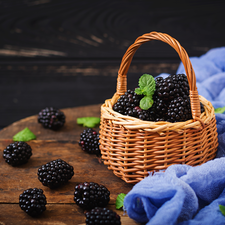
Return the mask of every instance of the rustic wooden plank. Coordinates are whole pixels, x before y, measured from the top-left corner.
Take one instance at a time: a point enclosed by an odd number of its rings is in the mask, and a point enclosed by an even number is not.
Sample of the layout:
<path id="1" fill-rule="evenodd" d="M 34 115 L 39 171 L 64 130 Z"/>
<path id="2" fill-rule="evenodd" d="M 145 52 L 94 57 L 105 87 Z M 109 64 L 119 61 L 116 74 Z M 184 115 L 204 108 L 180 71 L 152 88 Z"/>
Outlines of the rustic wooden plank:
<path id="1" fill-rule="evenodd" d="M 8 225 L 15 224 L 15 220 L 17 224 L 24 225 L 31 224 L 54 225 L 75 225 L 73 224 L 80 225 L 85 225 L 85 217 L 84 212 L 73 204 L 46 204 L 46 210 L 40 217 L 36 218 L 31 217 L 21 210 L 18 204 L 0 204 L 0 224 L 4 225 Z M 122 225 L 139 225 L 135 221 L 131 219 L 121 210 L 115 210 L 115 206 L 110 205 L 106 208 L 116 211 L 120 215 L 121 219 Z"/>
<path id="2" fill-rule="evenodd" d="M 77 124 L 76 120 L 80 117 L 87 117 L 89 116 L 100 117 L 100 112 L 101 104 L 95 104 L 97 105 L 83 106 L 72 108 L 62 109 L 66 117 L 66 121 L 64 125 L 61 129 L 57 131 L 53 131 L 49 129 L 44 129 L 41 124 L 39 124 L 37 120 L 38 116 L 38 115 L 31 116 L 27 118 L 25 118 L 10 125 L 1 130 L 0 131 L 0 140 L 8 139 L 12 140 L 13 136 L 20 131 L 27 127 L 37 136 L 37 140 L 47 140 L 70 141 L 78 141 L 80 136 L 80 134 L 85 128 L 82 126 Z"/>
<path id="3" fill-rule="evenodd" d="M 4 62 L 0 62 L 0 69 L 1 73 L 0 80 L 0 98 L 1 102 L 0 119 L 0 127 L 4 127 L 14 122 L 26 117 L 37 114 L 43 108 L 47 106 L 54 106 L 58 108 L 63 108 L 102 103 L 107 99 L 112 97 L 116 90 L 116 80 L 120 64 L 120 60 L 114 61 L 96 61 L 92 62 L 76 62 L 45 61 L 25 62 L 17 61 L 13 62 L 8 61 Z M 128 74 L 128 88 L 135 88 L 138 83 L 138 78 L 144 73 L 148 73 L 154 76 L 163 72 L 174 73 L 179 65 L 179 59 L 174 61 L 168 61 L 162 62 L 150 60 L 133 61 Z"/>
<path id="4" fill-rule="evenodd" d="M 157 1 L 153 2 L 144 0 L 136 1 L 117 0 L 113 1 L 108 0 L 104 1 L 98 0 L 94 2 L 89 0 L 78 1 L 62 0 L 53 1 L 47 0 L 42 1 L 38 0 L 34 1 L 10 0 L 12 1 L 0 1 L 1 6 L 0 11 L 0 29 L 1 33 L 0 42 L 0 53 L 1 57 L 42 57 L 67 58 L 117 58 L 121 56 L 129 45 L 139 36 L 145 33 L 153 31 L 159 31 L 167 33 L 179 40 L 185 48 L 194 55 L 198 56 L 204 53 L 211 48 L 223 46 L 225 38 L 225 32 L 222 28 L 225 24 L 223 13 L 225 4 L 224 1 L 188 1 L 184 2 L 172 1 Z M 146 48 L 142 48 L 138 54 L 139 57 L 174 57 L 176 52 L 170 52 L 168 47 L 160 46 L 154 44 L 151 51 Z"/>
<path id="5" fill-rule="evenodd" d="M 75 184 L 85 182 L 94 182 L 105 185 L 111 191 L 110 197 L 112 205 L 115 202 L 117 195 L 122 192 L 126 194 L 130 191 L 133 185 L 126 183 L 114 175 L 112 171 L 109 171 L 103 163 L 99 163 L 98 159 L 93 155 L 88 154 L 82 151 L 77 140 L 70 140 L 72 142 L 44 140 L 46 141 L 38 140 L 28 142 L 32 149 L 33 154 L 29 161 L 24 165 L 16 167 L 13 167 L 7 164 L 1 156 L 0 161 L 0 172 L 1 170 L 0 178 L 1 182 L 0 197 L 0 203 L 18 203 L 18 197 L 26 188 L 42 188 L 49 203 L 74 203 L 73 197 Z M 51 189 L 42 185 L 38 178 L 37 174 L 38 168 L 50 161 L 54 160 L 60 158 L 74 167 L 74 175 L 70 181 L 65 185 L 56 189 Z M 12 142 L 11 140 L 0 141 L 0 149 L 3 150 L 8 144 Z"/>
<path id="6" fill-rule="evenodd" d="M 67 116 L 67 122 L 64 128 L 60 131 L 55 132 L 44 128 L 37 123 L 37 115 L 32 116 L 19 121 L 0 131 L 0 150 L 2 151 L 8 144 L 12 143 L 12 134 L 22 129 L 26 126 L 32 129 L 35 134 L 37 134 L 37 139 L 28 142 L 32 149 L 33 154 L 27 163 L 21 166 L 13 167 L 7 164 L 1 156 L 0 159 L 0 178 L 1 182 L 0 189 L 0 223 L 5 224 L 14 224 L 15 221 L 19 221 L 19 224 L 84 224 L 85 218 L 83 210 L 78 207 L 73 200 L 74 194 L 74 188 L 76 184 L 87 181 L 90 181 L 105 185 L 110 191 L 110 201 L 106 208 L 114 210 L 121 216 L 122 225 L 133 225 L 138 224 L 127 216 L 122 210 L 116 210 L 115 205 L 116 199 L 119 193 L 128 193 L 134 185 L 125 183 L 124 181 L 114 175 L 103 163 L 99 163 L 99 159 L 94 155 L 90 155 L 82 151 L 78 143 L 80 133 L 85 128 L 76 124 L 76 117 L 85 116 L 100 116 L 100 105 L 93 105 L 91 106 L 63 109 L 64 112 Z M 51 189 L 42 185 L 38 179 L 37 171 L 40 166 L 48 162 L 57 158 L 61 158 L 74 167 L 74 175 L 68 183 L 55 189 Z M 42 188 L 47 199 L 47 209 L 40 218 L 33 219 L 20 209 L 18 204 L 19 196 L 24 190 L 31 187 Z M 10 135 L 9 139 L 5 138 Z"/>

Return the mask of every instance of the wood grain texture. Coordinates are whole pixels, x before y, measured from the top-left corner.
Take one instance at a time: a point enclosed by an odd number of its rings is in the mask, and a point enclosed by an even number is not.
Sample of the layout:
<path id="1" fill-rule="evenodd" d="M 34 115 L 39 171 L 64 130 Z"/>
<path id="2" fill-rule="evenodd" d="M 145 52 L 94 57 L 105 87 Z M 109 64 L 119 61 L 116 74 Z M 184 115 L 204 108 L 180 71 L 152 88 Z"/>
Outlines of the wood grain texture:
<path id="1" fill-rule="evenodd" d="M 90 155 L 82 151 L 78 143 L 80 134 L 85 128 L 76 124 L 76 118 L 84 116 L 100 116 L 100 105 L 94 105 L 90 106 L 85 106 L 63 109 L 66 116 L 66 121 L 65 125 L 61 130 L 53 131 L 43 128 L 37 121 L 37 115 L 22 119 L 5 128 L 0 131 L 0 150 L 3 151 L 12 141 L 13 135 L 22 129 L 27 127 L 37 136 L 36 140 L 26 142 L 31 146 L 33 154 L 27 163 L 21 166 L 13 167 L 7 164 L 1 156 L 0 159 L 0 224 L 15 224 L 15 220 L 19 224 L 84 224 L 85 220 L 84 211 L 77 206 L 73 200 L 74 194 L 74 188 L 76 184 L 83 182 L 94 182 L 105 185 L 110 190 L 110 201 L 107 207 L 117 212 L 121 217 L 122 225 L 133 225 L 138 224 L 131 219 L 121 210 L 116 210 L 115 204 L 118 194 L 123 193 L 127 193 L 132 189 L 133 185 L 126 183 L 114 175 L 103 163 L 99 163 L 99 159 L 94 155 Z M 42 185 L 38 179 L 37 172 L 40 166 L 57 158 L 61 158 L 74 167 L 74 176 L 64 185 L 55 189 L 51 189 Z M 43 190 L 47 200 L 47 209 L 40 218 L 35 219 L 27 215 L 19 208 L 19 196 L 25 189 L 38 187 Z"/>
<path id="2" fill-rule="evenodd" d="M 116 90 L 116 80 L 120 64 L 120 60 L 110 61 L 101 61 L 75 62 L 47 61 L 12 62 L 0 63 L 0 71 L 2 71 L 0 78 L 0 99 L 1 103 L 0 118 L 0 127 L 4 127 L 20 119 L 37 114 L 43 108 L 47 106 L 53 106 L 59 108 L 64 108 L 104 103 L 105 99 L 111 98 Z M 143 60 L 139 61 L 137 60 L 132 63 L 129 71 L 128 84 L 129 89 L 137 86 L 139 77 L 144 73 L 148 72 L 153 75 L 156 75 L 163 72 L 174 73 L 179 65 L 178 61 L 166 61 L 162 63 L 154 61 Z"/>
<path id="3" fill-rule="evenodd" d="M 199 56 L 216 47 L 225 46 L 224 14 L 225 2 L 221 0 L 189 1 L 181 2 L 177 1 L 117 0 L 113 1 L 89 0 L 76 1 L 66 0 L 0 0 L 0 100 L 1 104 L 0 117 L 0 129 L 18 120 L 38 113 L 43 107 L 52 106 L 63 108 L 102 103 L 106 98 L 110 98 L 115 91 L 116 77 L 122 56 L 135 39 L 141 35 L 153 31 L 165 32 L 177 39 L 186 50 L 190 56 Z M 175 51 L 165 44 L 158 41 L 153 41 L 143 46 L 136 52 L 128 81 L 131 88 L 136 87 L 138 78 L 145 72 L 155 76 L 163 72 L 175 73 L 180 61 Z"/>
<path id="4" fill-rule="evenodd" d="M 0 204 L 0 224 L 3 225 L 15 225 L 13 224 L 28 225 L 36 224 L 45 225 L 85 225 L 85 217 L 83 211 L 79 209 L 73 204 L 47 204 L 47 210 L 43 213 L 41 217 L 37 218 L 33 218 L 28 215 L 21 210 L 18 204 Z M 122 225 L 141 225 L 128 217 L 126 215 L 122 210 L 117 211 L 121 218 Z M 114 211 L 114 207 L 110 205 L 108 208 Z"/>
<path id="5" fill-rule="evenodd" d="M 95 1 L 85 0 L 79 1 L 63 0 L 46 0 L 24 1 L 12 0 L 10 1 L 0 1 L 0 28 L 1 34 L 0 41 L 1 45 L 0 54 L 3 57 L 34 57 L 81 58 L 91 58 L 120 57 L 128 47 L 139 36 L 145 33 L 153 31 L 158 31 L 167 33 L 180 41 L 185 48 L 195 55 L 200 55 L 212 47 L 221 46 L 224 42 L 225 33 L 223 28 L 225 22 L 223 17 L 223 13 L 225 4 L 224 1 L 188 1 L 184 2 L 174 1 L 151 1 L 143 0 L 137 1 L 129 0 L 103 1 L 99 0 Z M 143 47 L 138 54 L 139 57 L 167 57 L 176 56 L 175 52 L 166 50 L 155 45 L 149 44 L 153 46 L 151 52 Z"/>

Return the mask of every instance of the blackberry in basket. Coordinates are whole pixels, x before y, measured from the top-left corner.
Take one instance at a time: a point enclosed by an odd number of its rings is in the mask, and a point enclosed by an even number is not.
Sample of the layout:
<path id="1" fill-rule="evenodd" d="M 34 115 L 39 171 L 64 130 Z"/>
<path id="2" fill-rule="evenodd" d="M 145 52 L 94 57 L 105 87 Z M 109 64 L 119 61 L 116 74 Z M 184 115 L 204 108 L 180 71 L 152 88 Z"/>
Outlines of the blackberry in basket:
<path id="1" fill-rule="evenodd" d="M 120 97 L 113 107 L 113 110 L 124 115 L 126 115 L 138 118 L 142 120 L 155 122 L 160 121 L 176 122 L 180 122 L 192 119 L 191 108 L 189 94 L 189 84 L 186 75 L 182 74 L 177 74 L 175 75 L 170 75 L 166 78 L 160 77 L 155 78 L 155 89 L 153 97 L 153 105 L 149 109 L 145 110 L 140 108 L 140 102 L 143 95 L 139 95 L 135 93 L 135 90 L 128 90 L 125 94 Z M 201 113 L 204 112 L 204 108 L 201 102 Z"/>
<path id="2" fill-rule="evenodd" d="M 66 162 L 60 159 L 59 159 L 46 163 L 46 164 L 41 166 L 38 170 L 38 178 L 41 183 L 45 186 L 47 186 L 52 189 L 63 185 L 69 181 L 72 177 L 74 174 L 74 168 Z"/>
<path id="3" fill-rule="evenodd" d="M 88 153 L 93 154 L 94 154 L 99 157 L 101 154 L 99 147 L 99 133 L 95 130 L 92 128 L 87 128 L 80 134 L 80 138 L 79 145 L 81 146 L 82 150 Z"/>
<path id="4" fill-rule="evenodd" d="M 110 191 L 103 185 L 97 183 L 91 182 L 83 182 L 85 183 L 81 183 L 75 186 L 74 199 L 77 205 L 86 210 L 91 209 L 95 207 L 105 207 L 108 203 L 110 199 Z"/>
<path id="5" fill-rule="evenodd" d="M 8 164 L 14 166 L 16 166 L 21 165 L 26 163 L 32 155 L 32 150 L 30 146 L 25 142 L 19 141 L 20 142 L 15 142 L 8 145 L 3 151 L 3 157 Z"/>
<path id="6" fill-rule="evenodd" d="M 39 216 L 41 214 L 46 210 L 46 203 L 47 205 L 46 197 L 43 193 L 43 191 L 42 189 L 34 188 L 30 188 L 26 190 L 19 196 L 19 204 L 20 208 L 24 211 L 29 215 L 33 217 Z"/>
<path id="7" fill-rule="evenodd" d="M 53 107 L 47 107 L 43 109 L 39 112 L 38 118 L 38 122 L 42 124 L 43 127 L 49 129 L 53 130 L 57 130 L 64 126 L 65 122 L 65 118 L 66 118 L 63 112 L 58 109 L 57 109 Z"/>
<path id="8" fill-rule="evenodd" d="M 92 225 L 90 224 L 99 225 L 108 224 L 117 225 L 121 225 L 121 221 L 120 217 L 117 213 L 112 210 L 106 208 L 96 207 L 95 208 L 90 211 L 89 211 L 85 213 L 86 219 L 86 225 Z"/>

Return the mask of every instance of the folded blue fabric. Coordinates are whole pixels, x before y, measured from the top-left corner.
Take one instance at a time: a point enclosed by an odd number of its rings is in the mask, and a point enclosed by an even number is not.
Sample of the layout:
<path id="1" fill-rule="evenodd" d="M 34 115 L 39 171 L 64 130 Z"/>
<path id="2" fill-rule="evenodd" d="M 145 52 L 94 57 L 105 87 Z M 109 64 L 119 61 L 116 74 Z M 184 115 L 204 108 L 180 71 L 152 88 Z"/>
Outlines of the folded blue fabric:
<path id="1" fill-rule="evenodd" d="M 158 172 L 149 176 L 134 186 L 132 190 L 127 195 L 124 200 L 124 207 L 130 217 L 138 222 L 150 225 L 198 225 L 225 224 L 225 218 L 219 209 L 219 204 L 225 205 L 225 118 L 225 114 L 216 114 L 217 129 L 218 135 L 218 140 L 219 144 L 216 158 L 200 166 L 193 167 L 186 165 L 172 165 L 164 172 Z M 198 93 L 211 102 L 214 108 L 225 107 L 225 47 L 212 49 L 200 57 L 190 57 L 196 76 Z M 182 62 L 178 68 L 177 73 L 185 73 Z M 158 75 L 165 77 L 169 74 L 164 74 Z"/>
<path id="2" fill-rule="evenodd" d="M 124 200 L 124 207 L 130 217 L 136 221 L 141 223 L 145 223 L 148 225 L 175 225 L 173 224 L 186 225 L 203 224 L 205 225 L 214 223 L 215 225 L 225 224 L 225 218 L 219 210 L 219 204 L 225 205 L 225 158 L 223 157 L 209 161 L 201 166 L 192 167 L 187 165 L 172 165 L 164 172 L 159 172 L 149 176 L 138 183 L 134 187 L 126 196 Z"/>

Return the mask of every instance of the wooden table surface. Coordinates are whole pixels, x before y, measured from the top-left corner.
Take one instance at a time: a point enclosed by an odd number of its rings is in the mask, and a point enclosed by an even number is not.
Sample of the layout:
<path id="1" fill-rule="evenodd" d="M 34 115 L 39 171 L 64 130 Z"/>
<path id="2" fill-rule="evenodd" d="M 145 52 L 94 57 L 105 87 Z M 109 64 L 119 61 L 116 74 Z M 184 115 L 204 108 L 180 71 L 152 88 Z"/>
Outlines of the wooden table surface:
<path id="1" fill-rule="evenodd" d="M 13 135 L 27 127 L 36 135 L 37 139 L 27 142 L 31 147 L 33 154 L 27 163 L 17 167 L 13 167 L 7 164 L 1 156 L 0 159 L 0 224 L 22 224 L 20 225 L 37 224 L 85 224 L 85 220 L 84 211 L 76 205 L 73 199 L 74 195 L 74 188 L 76 184 L 87 181 L 90 181 L 105 185 L 110 191 L 110 201 L 107 207 L 117 212 L 121 217 L 122 225 L 131 225 L 138 224 L 127 216 L 122 210 L 116 210 L 115 206 L 115 202 L 118 194 L 123 193 L 127 193 L 131 190 L 132 185 L 126 183 L 114 175 L 103 163 L 99 163 L 97 157 L 83 152 L 78 144 L 80 134 L 85 128 L 76 123 L 77 117 L 94 116 L 100 117 L 100 104 L 96 105 L 62 109 L 66 117 L 66 122 L 63 128 L 58 131 L 54 131 L 43 128 L 37 121 L 37 115 L 31 116 L 14 123 L 0 131 L 0 148 L 2 152 L 8 144 L 13 143 L 12 139 Z M 37 171 L 40 166 L 50 161 L 61 158 L 74 167 L 74 175 L 70 181 L 65 185 L 53 190 L 42 185 L 37 177 Z M 43 189 L 47 199 L 46 211 L 39 218 L 32 218 L 19 208 L 19 195 L 26 189 L 35 187 Z"/>

